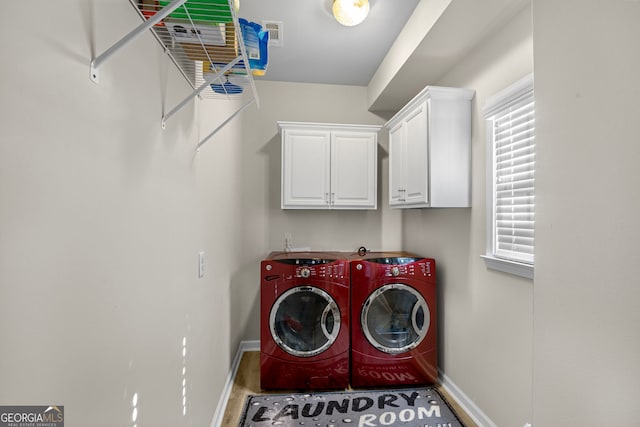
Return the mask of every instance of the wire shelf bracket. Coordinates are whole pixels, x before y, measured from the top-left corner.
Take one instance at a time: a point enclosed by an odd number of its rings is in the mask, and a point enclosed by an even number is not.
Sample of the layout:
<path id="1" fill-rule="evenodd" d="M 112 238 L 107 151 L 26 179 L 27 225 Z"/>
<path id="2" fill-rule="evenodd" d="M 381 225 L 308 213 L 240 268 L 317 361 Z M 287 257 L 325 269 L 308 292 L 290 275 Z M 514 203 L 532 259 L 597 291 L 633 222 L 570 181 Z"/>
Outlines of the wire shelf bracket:
<path id="1" fill-rule="evenodd" d="M 201 146 L 203 145 L 221 129 L 230 121 L 243 111 L 248 107 L 253 104 L 257 99 L 253 98 L 242 106 L 232 114 L 210 133 L 197 145 L 196 150 L 199 152 Z"/>
<path id="2" fill-rule="evenodd" d="M 100 55 L 92 60 L 90 64 L 90 79 L 95 83 L 99 83 L 99 69 L 101 65 L 115 53 L 139 36 L 160 22 L 179 7 L 183 5 L 188 0 L 174 0 L 168 5 L 160 10 L 153 16 L 146 20 L 118 41 Z"/>
<path id="3" fill-rule="evenodd" d="M 204 90 L 208 88 L 213 82 L 221 77 L 241 60 L 242 60 L 242 56 L 235 57 L 235 59 L 228 63 L 217 72 L 206 79 L 203 84 L 202 84 L 189 95 L 182 100 L 179 104 L 170 111 L 163 116 L 161 123 L 162 129 L 165 129 L 166 121 L 170 117 L 177 112 L 186 105 L 189 101 L 197 96 Z"/>

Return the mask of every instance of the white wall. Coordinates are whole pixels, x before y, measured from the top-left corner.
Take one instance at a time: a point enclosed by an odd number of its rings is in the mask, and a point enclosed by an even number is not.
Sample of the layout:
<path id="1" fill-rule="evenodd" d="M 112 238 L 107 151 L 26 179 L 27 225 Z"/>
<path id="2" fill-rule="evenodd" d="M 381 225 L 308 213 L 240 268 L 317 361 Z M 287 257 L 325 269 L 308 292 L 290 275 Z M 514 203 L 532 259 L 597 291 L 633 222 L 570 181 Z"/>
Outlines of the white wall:
<path id="1" fill-rule="evenodd" d="M 160 129 L 160 116 L 192 91 L 148 33 L 118 53 L 102 67 L 98 86 L 89 80 L 89 63 L 93 53 L 101 53 L 141 21 L 128 1 L 58 0 L 4 3 L 0 23 L 4 59 L 0 68 L 0 373 L 0 404 L 64 405 L 67 426 L 132 426 L 132 396 L 138 393 L 138 425 L 159 426 L 209 425 L 229 368 L 230 282 L 235 266 L 240 200 L 233 188 L 239 186 L 240 148 L 240 122 L 234 121 L 195 155 L 199 134 L 207 134 L 232 106 L 211 101 L 199 108 L 192 102 L 168 121 L 166 131 Z M 197 252 L 206 251 L 208 272 L 203 279 L 197 279 Z M 183 379 L 186 386 L 186 415 L 183 415 Z M 198 114 L 208 117 L 198 131 Z"/>
<path id="2" fill-rule="evenodd" d="M 472 106 L 472 209 L 408 209 L 404 216 L 404 249 L 436 259 L 439 293 L 440 368 L 480 409 L 497 426 L 521 426 L 531 420 L 532 360 L 532 281 L 487 269 L 480 256 L 485 252 L 486 218 L 486 154 L 485 130 L 482 108 L 487 98 L 531 72 L 533 65 L 533 42 L 531 20 L 531 10 L 528 5 L 504 27 L 477 46 L 467 57 L 448 72 L 438 85 L 470 88 L 477 91 Z"/>
<path id="3" fill-rule="evenodd" d="M 639 425 L 640 413 L 637 398 L 640 394 L 640 321 L 638 276 L 640 229 L 638 225 L 640 169 L 640 109 L 638 101 L 640 97 L 640 1 L 574 1 L 534 0 L 534 42 L 537 130 L 536 265 L 534 295 L 534 384 L 533 419 L 535 427 L 562 426 Z"/>
<path id="4" fill-rule="evenodd" d="M 243 149 L 243 171 L 241 192 L 243 196 L 242 221 L 243 263 L 234 278 L 234 293 L 231 311 L 236 315 L 230 329 L 238 332 L 238 340 L 244 332 L 243 339 L 259 339 L 259 261 L 272 251 L 284 249 L 284 232 L 291 232 L 294 246 L 301 247 L 307 246 L 314 250 L 334 250 L 355 251 L 363 245 L 370 249 L 401 249 L 400 213 L 389 210 L 386 204 L 388 157 L 384 148 L 386 137 L 383 131 L 380 135 L 382 146 L 379 150 L 379 210 L 348 211 L 280 210 L 281 159 L 281 140 L 276 121 L 301 121 L 331 123 L 384 124 L 382 119 L 367 111 L 366 87 L 257 81 L 260 102 L 260 109 L 250 107 L 242 117 L 244 130 Z"/>

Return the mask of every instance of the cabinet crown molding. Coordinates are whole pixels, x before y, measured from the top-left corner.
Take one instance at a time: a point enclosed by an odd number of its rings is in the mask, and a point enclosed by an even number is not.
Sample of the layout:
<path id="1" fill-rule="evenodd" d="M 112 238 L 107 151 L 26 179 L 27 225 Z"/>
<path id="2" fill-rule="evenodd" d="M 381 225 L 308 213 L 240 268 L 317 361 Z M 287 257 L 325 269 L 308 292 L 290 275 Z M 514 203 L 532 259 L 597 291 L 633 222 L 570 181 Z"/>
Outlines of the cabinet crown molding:
<path id="1" fill-rule="evenodd" d="M 323 123 L 309 122 L 277 121 L 278 129 L 281 130 L 289 128 L 294 128 L 298 129 L 305 128 L 315 129 L 320 128 L 329 128 L 339 130 L 373 131 L 377 132 L 384 126 L 380 125 L 352 124 Z"/>
<path id="2" fill-rule="evenodd" d="M 475 95 L 475 91 L 468 89 L 450 87 L 432 86 L 427 86 L 415 96 L 392 117 L 389 121 L 385 123 L 384 127 L 389 128 L 395 125 L 401 118 L 404 112 L 412 110 L 417 105 L 429 98 L 435 99 L 468 100 L 472 100 Z"/>

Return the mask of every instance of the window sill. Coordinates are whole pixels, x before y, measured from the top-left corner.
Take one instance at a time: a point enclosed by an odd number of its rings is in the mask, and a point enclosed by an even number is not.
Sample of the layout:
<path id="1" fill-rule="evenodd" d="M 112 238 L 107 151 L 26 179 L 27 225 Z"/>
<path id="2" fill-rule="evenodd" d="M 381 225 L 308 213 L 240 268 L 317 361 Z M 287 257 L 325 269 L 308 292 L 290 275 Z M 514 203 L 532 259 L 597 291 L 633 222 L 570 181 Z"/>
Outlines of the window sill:
<path id="1" fill-rule="evenodd" d="M 498 258 L 488 255 L 481 255 L 485 262 L 487 268 L 511 274 L 530 279 L 533 279 L 534 273 L 534 266 L 532 265 Z"/>

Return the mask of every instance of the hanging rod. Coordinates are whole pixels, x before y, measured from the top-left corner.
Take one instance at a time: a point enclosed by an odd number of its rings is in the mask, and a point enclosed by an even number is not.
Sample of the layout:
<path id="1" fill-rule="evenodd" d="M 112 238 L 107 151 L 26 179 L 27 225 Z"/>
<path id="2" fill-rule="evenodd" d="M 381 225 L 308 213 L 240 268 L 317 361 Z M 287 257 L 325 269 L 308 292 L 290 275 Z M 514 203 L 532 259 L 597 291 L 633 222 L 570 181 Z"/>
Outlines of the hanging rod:
<path id="1" fill-rule="evenodd" d="M 183 107 L 193 98 L 199 94 L 205 89 L 209 87 L 213 82 L 221 77 L 230 69 L 238 63 L 242 59 L 241 55 L 235 58 L 235 59 L 228 63 L 222 68 L 211 76 L 207 77 L 202 85 L 197 88 L 191 94 L 186 97 L 175 107 L 170 111 L 164 115 L 163 115 L 161 123 L 162 129 L 165 129 L 165 124 L 167 119 L 169 118 Z"/>
<path id="2" fill-rule="evenodd" d="M 175 0 L 134 29 L 100 55 L 92 60 L 90 64 L 90 78 L 95 83 L 99 83 L 99 67 L 112 55 L 138 36 L 151 28 L 162 20 L 176 9 L 184 4 L 188 0 Z"/>
<path id="3" fill-rule="evenodd" d="M 244 105 L 231 115 L 217 127 L 207 136 L 196 146 L 196 150 L 199 151 L 200 147 L 203 145 L 215 134 L 230 121 L 240 113 L 256 101 L 253 97 L 249 102 L 245 103 Z"/>

